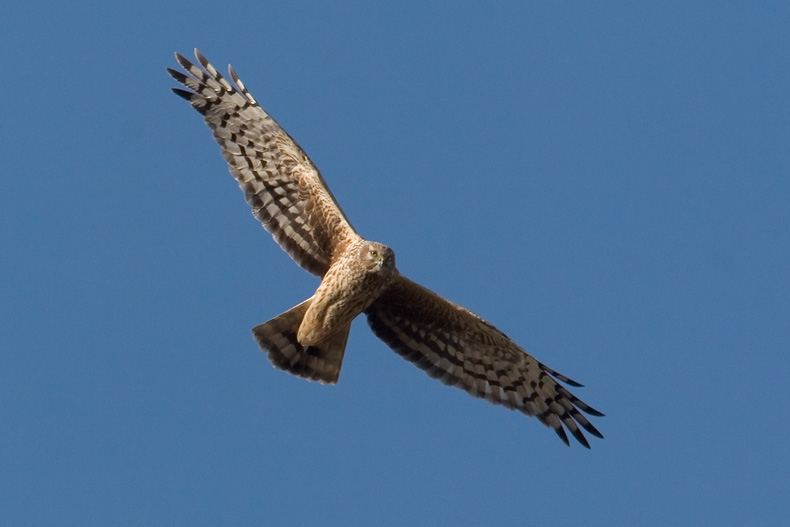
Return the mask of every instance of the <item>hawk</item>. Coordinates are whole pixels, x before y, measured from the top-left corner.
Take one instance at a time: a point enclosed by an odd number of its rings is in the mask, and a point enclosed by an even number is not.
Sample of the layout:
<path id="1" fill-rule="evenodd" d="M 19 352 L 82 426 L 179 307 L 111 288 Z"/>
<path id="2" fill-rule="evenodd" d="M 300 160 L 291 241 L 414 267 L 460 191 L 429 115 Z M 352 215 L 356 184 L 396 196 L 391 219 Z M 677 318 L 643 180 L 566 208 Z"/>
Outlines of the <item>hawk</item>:
<path id="1" fill-rule="evenodd" d="M 254 338 L 274 366 L 302 378 L 332 384 L 338 381 L 352 319 L 364 312 L 374 333 L 396 352 L 442 382 L 460 388 L 471 395 L 535 417 L 551 429 L 568 445 L 567 429 L 581 445 L 590 448 L 582 429 L 597 437 L 603 437 L 582 412 L 595 416 L 604 416 L 572 394 L 557 381 L 576 387 L 583 386 L 539 362 L 501 331 L 472 312 L 411 281 L 397 271 L 393 249 L 361 237 L 350 224 L 315 165 L 283 128 L 258 104 L 231 66 L 229 72 L 232 83 L 225 79 L 198 50 L 194 52 L 201 69 L 176 52 L 176 59 L 185 72 L 167 68 L 170 75 L 187 89 L 172 89 L 203 116 L 254 214 L 282 248 L 305 270 L 322 278 L 319 286 L 312 297 L 252 330 Z"/>

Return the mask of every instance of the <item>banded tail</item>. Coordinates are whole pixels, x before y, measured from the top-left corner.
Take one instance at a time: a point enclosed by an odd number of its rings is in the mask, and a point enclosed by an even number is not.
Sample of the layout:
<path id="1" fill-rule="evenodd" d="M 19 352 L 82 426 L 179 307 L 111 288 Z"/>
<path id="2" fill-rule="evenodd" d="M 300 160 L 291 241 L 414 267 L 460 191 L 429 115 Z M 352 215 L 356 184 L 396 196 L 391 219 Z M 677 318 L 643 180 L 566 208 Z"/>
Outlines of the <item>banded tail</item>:
<path id="1" fill-rule="evenodd" d="M 312 301 L 312 297 L 278 316 L 252 329 L 254 338 L 263 351 L 267 352 L 270 362 L 277 368 L 302 378 L 329 384 L 333 384 L 337 382 L 351 325 L 349 324 L 319 344 L 305 347 L 297 341 L 297 332 L 306 312 Z"/>

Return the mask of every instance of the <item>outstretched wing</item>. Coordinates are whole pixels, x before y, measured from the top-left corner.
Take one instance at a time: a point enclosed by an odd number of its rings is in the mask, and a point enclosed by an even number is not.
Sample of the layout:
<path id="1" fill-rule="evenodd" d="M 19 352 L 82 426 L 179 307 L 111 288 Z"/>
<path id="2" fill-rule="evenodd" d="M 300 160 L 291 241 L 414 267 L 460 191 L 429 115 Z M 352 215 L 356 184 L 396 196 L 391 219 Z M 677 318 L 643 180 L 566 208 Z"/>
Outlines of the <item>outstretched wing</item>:
<path id="1" fill-rule="evenodd" d="M 563 424 L 584 447 L 590 447 L 580 427 L 596 437 L 603 437 L 581 412 L 596 416 L 604 415 L 577 398 L 561 385 L 556 380 L 578 387 L 582 385 L 546 367 L 528 354 L 502 332 L 470 311 L 399 275 L 394 284 L 366 310 L 369 324 L 376 335 L 402 356 L 445 384 L 461 388 L 470 394 L 538 418 L 543 423 L 553 429 L 565 443 L 569 443 Z"/>
<path id="2" fill-rule="evenodd" d="M 170 75 L 190 90 L 172 89 L 175 93 L 189 101 L 194 108 L 204 116 L 206 124 L 210 127 L 232 174 L 236 179 L 255 215 L 285 251 L 302 267 L 315 275 L 322 276 L 327 270 L 334 255 L 346 244 L 358 236 L 337 203 L 316 167 L 299 146 L 254 99 L 230 66 L 229 72 L 234 84 L 229 83 L 207 60 L 199 51 L 195 49 L 195 56 L 204 69 L 196 66 L 179 54 L 175 57 L 187 74 L 168 68 Z"/>

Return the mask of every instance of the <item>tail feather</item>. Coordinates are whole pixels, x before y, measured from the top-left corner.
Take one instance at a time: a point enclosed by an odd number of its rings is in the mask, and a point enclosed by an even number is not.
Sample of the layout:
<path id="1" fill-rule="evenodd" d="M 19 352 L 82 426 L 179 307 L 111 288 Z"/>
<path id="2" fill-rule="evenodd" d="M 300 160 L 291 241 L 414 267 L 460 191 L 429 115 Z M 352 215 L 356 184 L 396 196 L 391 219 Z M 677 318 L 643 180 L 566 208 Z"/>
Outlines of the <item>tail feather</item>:
<path id="1" fill-rule="evenodd" d="M 302 346 L 297 339 L 297 333 L 304 316 L 312 301 L 312 297 L 278 316 L 252 329 L 254 338 L 263 351 L 267 351 L 270 362 L 277 368 L 302 378 L 323 383 L 334 384 L 338 380 L 350 328 L 350 324 L 334 334 L 324 341 L 314 346 Z"/>

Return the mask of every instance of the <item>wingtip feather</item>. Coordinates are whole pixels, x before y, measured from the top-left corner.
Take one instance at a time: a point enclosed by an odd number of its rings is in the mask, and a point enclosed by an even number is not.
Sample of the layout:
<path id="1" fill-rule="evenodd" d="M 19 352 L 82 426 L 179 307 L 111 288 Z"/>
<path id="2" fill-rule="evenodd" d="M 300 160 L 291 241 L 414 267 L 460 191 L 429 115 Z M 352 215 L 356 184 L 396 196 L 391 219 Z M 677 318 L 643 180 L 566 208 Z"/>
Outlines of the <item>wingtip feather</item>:
<path id="1" fill-rule="evenodd" d="M 194 93 L 189 91 L 178 88 L 171 88 L 172 91 L 177 95 L 183 98 L 188 101 L 191 101 L 192 97 L 193 97 Z"/>
<path id="2" fill-rule="evenodd" d="M 195 56 L 199 63 L 204 67 L 208 67 L 209 63 L 209 62 L 204 55 L 200 52 L 198 48 L 195 48 L 194 51 Z"/>
<path id="3" fill-rule="evenodd" d="M 562 426 L 557 427 L 559 428 L 553 428 L 556 433 L 566 446 L 570 447 L 570 443 L 567 435 L 565 431 Z"/>
<path id="4" fill-rule="evenodd" d="M 184 69 L 188 70 L 195 66 L 189 60 L 182 55 L 176 51 L 175 56 L 177 61 Z"/>

